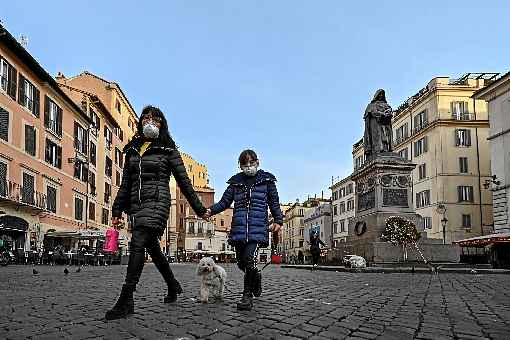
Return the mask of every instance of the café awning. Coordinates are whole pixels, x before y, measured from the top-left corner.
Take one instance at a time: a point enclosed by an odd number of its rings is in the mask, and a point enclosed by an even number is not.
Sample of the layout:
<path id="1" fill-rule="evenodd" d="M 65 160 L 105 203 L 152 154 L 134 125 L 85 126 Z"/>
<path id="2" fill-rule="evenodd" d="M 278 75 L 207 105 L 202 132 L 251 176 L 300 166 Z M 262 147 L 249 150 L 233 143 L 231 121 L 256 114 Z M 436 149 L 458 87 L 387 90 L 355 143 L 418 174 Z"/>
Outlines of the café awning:
<path id="1" fill-rule="evenodd" d="M 29 226 L 28 222 L 22 218 L 16 216 L 6 215 L 5 215 L 0 217 L 0 230 L 10 231 L 25 232 L 28 230 L 28 226 Z"/>
<path id="2" fill-rule="evenodd" d="M 476 237 L 454 241 L 451 243 L 457 244 L 462 247 L 481 247 L 493 244 L 497 244 L 506 243 L 510 244 L 510 231 L 505 233 L 497 233 Z"/>

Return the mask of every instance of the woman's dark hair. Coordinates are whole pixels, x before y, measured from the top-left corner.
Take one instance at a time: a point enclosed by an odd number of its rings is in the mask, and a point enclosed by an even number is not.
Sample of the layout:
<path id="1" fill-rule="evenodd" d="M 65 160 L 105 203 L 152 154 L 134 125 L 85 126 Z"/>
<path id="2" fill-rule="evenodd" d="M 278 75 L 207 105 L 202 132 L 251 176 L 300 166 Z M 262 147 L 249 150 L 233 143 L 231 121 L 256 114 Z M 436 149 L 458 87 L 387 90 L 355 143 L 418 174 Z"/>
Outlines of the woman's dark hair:
<path id="1" fill-rule="evenodd" d="M 149 105 L 143 108 L 140 118 L 137 125 L 137 133 L 139 137 L 143 137 L 143 128 L 142 121 L 144 116 L 150 114 L 155 117 L 161 118 L 161 123 L 158 140 L 160 144 L 167 146 L 175 147 L 175 143 L 171 137 L 168 128 L 168 124 L 166 119 L 162 111 L 157 107 Z"/>
<path id="2" fill-rule="evenodd" d="M 239 164 L 246 164 L 250 158 L 253 162 L 254 161 L 258 160 L 257 154 L 253 150 L 247 149 L 248 150 L 244 150 L 240 155 L 238 160 L 239 162 Z"/>

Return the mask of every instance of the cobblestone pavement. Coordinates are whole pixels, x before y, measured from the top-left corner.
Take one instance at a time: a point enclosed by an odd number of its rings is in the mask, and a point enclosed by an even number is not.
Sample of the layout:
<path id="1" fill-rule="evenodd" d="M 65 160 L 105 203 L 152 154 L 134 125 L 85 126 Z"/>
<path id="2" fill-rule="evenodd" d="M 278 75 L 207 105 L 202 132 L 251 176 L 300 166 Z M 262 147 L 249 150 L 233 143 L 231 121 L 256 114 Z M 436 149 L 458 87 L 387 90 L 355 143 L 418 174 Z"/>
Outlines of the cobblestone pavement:
<path id="1" fill-rule="evenodd" d="M 238 312 L 235 307 L 241 290 L 241 274 L 234 265 L 227 265 L 229 291 L 222 303 L 205 305 L 195 302 L 200 285 L 192 264 L 176 264 L 171 266 L 186 291 L 175 304 L 164 304 L 165 285 L 154 266 L 149 264 L 145 268 L 135 296 L 135 314 L 123 320 L 104 322 L 103 315 L 115 302 L 126 270 L 125 266 L 103 267 L 86 267 L 78 274 L 72 266 L 68 276 L 64 276 L 62 267 L 37 266 L 40 275 L 32 276 L 32 266 L 9 266 L 0 268 L 0 339 L 83 339 L 87 338 L 116 339 L 314 339 L 510 339 L 510 275 L 414 274 L 381 274 L 323 272 L 291 269 L 269 266 L 264 272 L 264 294 L 255 301 L 255 308 L 250 312 Z"/>

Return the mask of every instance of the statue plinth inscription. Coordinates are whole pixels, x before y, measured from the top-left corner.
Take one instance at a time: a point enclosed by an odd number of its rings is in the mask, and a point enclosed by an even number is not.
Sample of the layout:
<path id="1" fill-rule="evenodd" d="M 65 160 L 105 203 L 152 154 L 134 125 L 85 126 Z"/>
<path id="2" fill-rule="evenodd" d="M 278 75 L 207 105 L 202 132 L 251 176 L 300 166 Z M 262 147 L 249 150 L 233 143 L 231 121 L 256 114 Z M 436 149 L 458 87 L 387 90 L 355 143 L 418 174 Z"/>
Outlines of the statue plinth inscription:
<path id="1" fill-rule="evenodd" d="M 383 206 L 405 207 L 409 207 L 408 196 L 408 189 L 404 189 L 396 188 L 398 189 L 383 188 Z"/>

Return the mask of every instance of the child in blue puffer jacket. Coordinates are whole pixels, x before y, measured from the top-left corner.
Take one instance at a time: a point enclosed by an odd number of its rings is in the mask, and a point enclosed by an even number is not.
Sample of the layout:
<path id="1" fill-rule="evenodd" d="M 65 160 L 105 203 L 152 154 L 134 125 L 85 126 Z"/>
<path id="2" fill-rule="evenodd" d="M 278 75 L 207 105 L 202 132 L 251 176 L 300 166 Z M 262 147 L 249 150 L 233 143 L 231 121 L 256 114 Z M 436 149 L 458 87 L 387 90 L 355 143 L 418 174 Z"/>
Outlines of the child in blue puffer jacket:
<path id="1" fill-rule="evenodd" d="M 244 287 L 242 299 L 237 304 L 238 310 L 251 310 L 253 306 L 253 296 L 259 297 L 262 291 L 260 271 L 256 268 L 256 260 L 258 247 L 267 247 L 269 243 L 269 230 L 276 233 L 280 230 L 283 224 L 283 216 L 280 206 L 275 176 L 268 172 L 258 169 L 260 164 L 256 153 L 252 150 L 244 150 L 239 157 L 239 166 L 242 171 L 230 178 L 227 182 L 229 184 L 220 201 L 208 208 L 205 218 L 219 213 L 230 207 L 234 201 L 234 209 L 229 238 L 228 242 L 235 247 L 238 266 L 244 273 Z M 274 221 L 273 225 L 268 228 L 268 206 Z"/>

